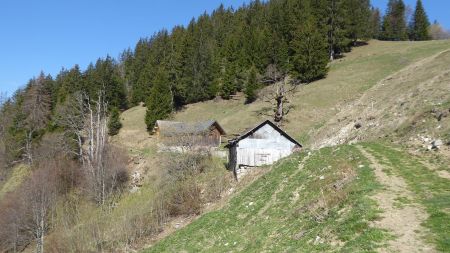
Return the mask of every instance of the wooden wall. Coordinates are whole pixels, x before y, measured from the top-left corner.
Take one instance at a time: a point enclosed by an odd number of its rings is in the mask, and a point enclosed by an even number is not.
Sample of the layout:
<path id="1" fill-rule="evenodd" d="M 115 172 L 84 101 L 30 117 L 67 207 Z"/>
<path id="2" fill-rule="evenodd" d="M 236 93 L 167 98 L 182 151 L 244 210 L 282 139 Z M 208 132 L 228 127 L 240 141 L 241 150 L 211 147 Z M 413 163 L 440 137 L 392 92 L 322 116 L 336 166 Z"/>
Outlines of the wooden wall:
<path id="1" fill-rule="evenodd" d="M 265 125 L 250 136 L 241 140 L 236 144 L 235 151 L 230 150 L 230 152 L 235 152 L 236 160 L 236 166 L 253 166 L 270 165 L 282 158 L 289 156 L 298 148 L 296 144 L 292 142 L 269 125 Z"/>
<path id="2" fill-rule="evenodd" d="M 158 136 L 160 144 L 167 146 L 174 147 L 180 146 L 185 147 L 219 147 L 221 143 L 221 135 L 219 129 L 213 128 L 212 130 L 206 133 L 192 134 L 175 134 L 171 136 L 164 136 L 160 133 Z"/>

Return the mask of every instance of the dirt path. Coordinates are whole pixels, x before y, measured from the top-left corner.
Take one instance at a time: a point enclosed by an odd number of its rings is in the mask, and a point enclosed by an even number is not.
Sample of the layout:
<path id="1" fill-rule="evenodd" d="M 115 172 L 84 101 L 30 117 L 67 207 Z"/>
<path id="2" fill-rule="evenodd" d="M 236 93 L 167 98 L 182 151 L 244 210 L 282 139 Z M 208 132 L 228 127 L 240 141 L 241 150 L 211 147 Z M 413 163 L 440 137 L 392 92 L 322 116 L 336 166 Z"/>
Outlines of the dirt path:
<path id="1" fill-rule="evenodd" d="M 372 164 L 377 179 L 385 188 L 373 197 L 378 203 L 380 207 L 384 212 L 381 219 L 373 223 L 374 226 L 389 230 L 395 237 L 393 240 L 389 241 L 388 246 L 379 250 L 379 252 L 403 252 L 407 253 L 416 252 L 436 252 L 433 247 L 424 242 L 422 238 L 423 231 L 427 230 L 420 225 L 427 218 L 427 214 L 422 206 L 414 203 L 405 205 L 400 207 L 397 205 L 399 199 L 410 200 L 414 200 L 414 193 L 409 190 L 407 184 L 400 176 L 390 175 L 383 171 L 384 166 L 372 155 L 362 147 L 358 147 L 364 156 L 368 158 Z"/>

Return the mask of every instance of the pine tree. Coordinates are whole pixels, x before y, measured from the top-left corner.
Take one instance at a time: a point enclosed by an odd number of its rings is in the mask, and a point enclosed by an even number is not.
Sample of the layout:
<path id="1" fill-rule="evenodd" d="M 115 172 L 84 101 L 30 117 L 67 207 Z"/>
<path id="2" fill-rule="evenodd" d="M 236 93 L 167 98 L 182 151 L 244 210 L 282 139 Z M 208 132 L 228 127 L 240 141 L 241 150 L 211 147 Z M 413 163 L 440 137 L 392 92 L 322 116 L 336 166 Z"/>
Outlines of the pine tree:
<path id="1" fill-rule="evenodd" d="M 311 21 L 307 21 L 304 25 L 300 26 L 296 31 L 294 35 L 293 41 L 291 44 L 291 48 L 295 53 L 292 58 L 293 66 L 292 74 L 297 78 L 303 82 L 310 82 L 316 80 L 325 76 L 327 72 L 327 65 L 329 61 L 329 56 L 327 50 L 328 44 L 327 46 L 326 40 L 322 34 L 321 35 Z"/>
<path id="2" fill-rule="evenodd" d="M 78 65 L 75 65 L 72 69 L 68 70 L 62 69 L 58 75 L 56 80 L 58 103 L 62 103 L 66 100 L 67 96 L 74 94 L 75 92 L 86 91 L 85 81 Z"/>
<path id="3" fill-rule="evenodd" d="M 412 28 L 411 35 L 411 39 L 414 40 L 419 41 L 428 40 L 432 39 L 429 33 L 430 22 L 429 21 L 421 0 L 418 0 L 417 2 L 415 11 L 412 19 L 412 23 L 411 28 Z"/>
<path id="4" fill-rule="evenodd" d="M 381 13 L 379 9 L 377 8 L 372 8 L 370 20 L 370 28 L 371 37 L 375 39 L 379 39 L 380 38 L 381 24 Z"/>
<path id="5" fill-rule="evenodd" d="M 237 90 L 236 79 L 236 74 L 232 65 L 233 64 L 229 64 L 225 71 L 222 79 L 222 83 L 220 91 L 220 96 L 224 99 L 230 99 L 231 95 L 235 94 Z"/>
<path id="6" fill-rule="evenodd" d="M 246 103 L 251 103 L 255 101 L 257 97 L 257 96 L 256 92 L 258 88 L 257 71 L 256 67 L 253 66 L 249 71 L 246 85 L 245 90 L 246 99 Z"/>
<path id="7" fill-rule="evenodd" d="M 406 7 L 402 0 L 389 0 L 387 10 L 383 20 L 382 31 L 382 39 L 387 40 L 399 41 L 400 40 L 407 40 L 408 36 L 407 34 L 407 30 L 405 12 Z"/>
<path id="8" fill-rule="evenodd" d="M 115 60 L 109 56 L 105 57 L 107 58 L 97 60 L 94 66 L 90 65 L 85 73 L 86 90 L 89 96 L 93 98 L 99 96 L 98 92 L 103 91 L 105 92 L 105 100 L 108 101 L 109 109 L 116 107 L 122 109 L 127 109 L 127 103 L 126 92 L 125 88 L 124 81 L 120 76 L 117 65 Z"/>
<path id="9" fill-rule="evenodd" d="M 169 78 L 168 74 L 164 69 L 160 68 L 157 72 L 152 84 L 153 84 L 151 91 L 146 103 L 147 109 L 145 120 L 147 126 L 147 130 L 150 132 L 152 131 L 157 120 L 165 119 L 170 115 L 173 109 L 173 97 L 171 89 L 169 82 Z"/>
<path id="10" fill-rule="evenodd" d="M 334 60 L 336 55 L 338 55 L 349 50 L 351 40 L 348 29 L 349 17 L 349 12 L 344 0 L 318 0 L 316 1 L 311 1 L 312 13 L 314 14 L 314 18 L 317 19 L 318 27 L 322 34 L 326 34 L 328 42 L 328 51 L 330 60 Z"/>
<path id="11" fill-rule="evenodd" d="M 346 25 L 349 38 L 351 39 L 354 46 L 356 46 L 358 39 L 366 39 L 370 38 L 370 18 L 371 14 L 370 5 L 370 0 L 345 0 L 344 3 L 345 12 L 344 15 Z"/>
<path id="12" fill-rule="evenodd" d="M 118 134 L 120 129 L 122 128 L 122 124 L 120 121 L 120 113 L 118 108 L 116 107 L 115 107 L 111 110 L 110 115 L 110 116 L 108 124 L 108 129 L 109 135 L 113 136 Z"/>

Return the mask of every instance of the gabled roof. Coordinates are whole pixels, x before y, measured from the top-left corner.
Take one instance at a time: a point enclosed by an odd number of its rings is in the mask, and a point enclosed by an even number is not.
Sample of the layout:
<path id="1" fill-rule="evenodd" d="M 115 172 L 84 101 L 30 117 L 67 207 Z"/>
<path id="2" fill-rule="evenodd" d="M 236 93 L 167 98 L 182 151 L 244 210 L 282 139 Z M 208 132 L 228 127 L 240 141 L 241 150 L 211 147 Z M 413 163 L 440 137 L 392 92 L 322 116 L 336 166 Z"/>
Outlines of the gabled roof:
<path id="1" fill-rule="evenodd" d="M 251 135 L 264 126 L 268 124 L 269 125 L 290 141 L 293 143 L 294 143 L 300 147 L 304 147 L 302 145 L 284 131 L 277 126 L 272 122 L 270 120 L 266 120 L 249 131 L 242 135 L 234 139 L 230 140 L 226 147 L 230 147 L 233 146 L 241 140 L 246 138 Z"/>
<path id="2" fill-rule="evenodd" d="M 159 133 L 164 136 L 169 136 L 185 134 L 201 134 L 211 130 L 212 126 L 218 129 L 221 135 L 227 134 L 217 121 L 213 120 L 207 120 L 209 121 L 190 123 L 182 122 L 168 121 L 158 120 L 155 125 L 154 131 L 159 130 Z"/>

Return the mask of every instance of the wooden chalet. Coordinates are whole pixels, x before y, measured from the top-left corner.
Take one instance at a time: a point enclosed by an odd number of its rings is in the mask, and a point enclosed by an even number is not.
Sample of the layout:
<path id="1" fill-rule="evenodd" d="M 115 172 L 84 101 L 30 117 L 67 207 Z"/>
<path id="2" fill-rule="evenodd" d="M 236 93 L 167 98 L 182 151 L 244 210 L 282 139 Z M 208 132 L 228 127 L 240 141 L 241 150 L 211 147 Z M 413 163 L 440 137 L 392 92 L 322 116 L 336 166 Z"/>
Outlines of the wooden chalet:
<path id="1" fill-rule="evenodd" d="M 206 149 L 217 148 L 221 145 L 222 137 L 226 133 L 217 121 L 213 120 L 210 120 L 202 122 L 195 122 L 193 123 L 179 122 L 158 120 L 155 125 L 153 132 L 158 137 L 159 143 L 161 148 L 168 148 L 172 150 L 181 149 Z"/>
<path id="2" fill-rule="evenodd" d="M 302 145 L 269 120 L 267 120 L 244 134 L 230 141 L 226 147 L 229 149 L 229 168 L 235 172 L 242 167 L 254 167 L 272 164 L 280 159 L 288 156 L 295 152 L 300 151 L 302 147 Z"/>

